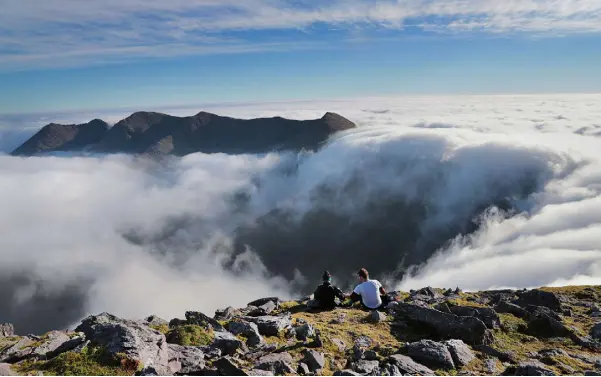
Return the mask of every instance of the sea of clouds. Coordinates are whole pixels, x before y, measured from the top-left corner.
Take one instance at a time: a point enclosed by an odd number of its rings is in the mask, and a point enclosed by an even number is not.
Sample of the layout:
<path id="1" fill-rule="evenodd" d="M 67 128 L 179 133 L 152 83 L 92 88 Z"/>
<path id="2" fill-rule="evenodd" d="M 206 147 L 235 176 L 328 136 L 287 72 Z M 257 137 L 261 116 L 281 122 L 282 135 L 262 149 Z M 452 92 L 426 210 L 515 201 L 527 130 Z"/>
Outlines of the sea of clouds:
<path id="1" fill-rule="evenodd" d="M 23 158 L 0 155 L 0 298 L 0 321 L 14 322 L 18 332 L 34 332 L 72 325 L 88 314 L 106 311 L 132 319 L 154 314 L 170 319 L 190 309 L 212 313 L 215 309 L 242 305 L 261 296 L 295 297 L 321 268 L 320 260 L 343 265 L 348 272 L 337 272 L 336 281 L 347 282 L 358 267 L 367 266 L 376 258 L 388 258 L 394 263 L 386 268 L 405 272 L 398 280 L 384 273 L 378 276 L 391 289 L 459 286 L 467 290 L 573 284 L 601 284 L 601 95 L 401 97 L 283 103 L 215 105 L 163 110 L 174 115 L 191 115 L 203 110 L 243 118 L 277 115 L 297 119 L 319 118 L 327 111 L 334 111 L 356 122 L 360 128 L 337 135 L 317 153 L 232 156 L 195 154 L 156 163 L 129 156 L 54 156 Z M 333 255 L 326 250 L 305 250 L 284 244 L 267 254 L 251 248 L 234 252 L 232 232 L 275 209 L 288 211 L 298 222 L 318 204 L 352 223 L 361 221 L 376 199 L 402 200 L 405 205 L 419 203 L 418 236 L 411 240 L 413 260 L 430 238 L 443 234 L 449 241 L 418 264 L 391 260 L 394 244 L 384 254 L 368 249 Z M 132 112 L 122 111 L 0 118 L 0 147 L 7 153 L 47 122 L 82 123 L 98 117 L 113 123 Z M 409 221 L 390 221 L 418 215 L 401 211 L 386 214 L 387 227 L 402 233 Z M 453 227 L 472 219 L 480 226 L 460 234 Z M 510 202 L 511 216 L 495 207 L 501 198 Z M 314 198 L 326 188 L 328 202 Z"/>

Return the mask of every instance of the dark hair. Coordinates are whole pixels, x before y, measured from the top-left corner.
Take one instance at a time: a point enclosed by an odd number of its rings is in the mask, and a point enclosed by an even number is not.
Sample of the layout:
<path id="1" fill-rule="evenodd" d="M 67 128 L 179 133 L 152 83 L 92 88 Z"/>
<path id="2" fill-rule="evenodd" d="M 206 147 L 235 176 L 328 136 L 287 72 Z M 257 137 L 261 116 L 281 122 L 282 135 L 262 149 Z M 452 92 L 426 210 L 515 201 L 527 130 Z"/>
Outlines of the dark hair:
<path id="1" fill-rule="evenodd" d="M 325 270 L 322 276 L 322 280 L 325 281 L 330 281 L 331 277 L 331 276 L 328 270 Z"/>
<path id="2" fill-rule="evenodd" d="M 367 280 L 368 278 L 369 280 L 369 275 L 368 271 L 364 268 L 362 268 L 358 271 L 358 275 L 363 278 Z"/>

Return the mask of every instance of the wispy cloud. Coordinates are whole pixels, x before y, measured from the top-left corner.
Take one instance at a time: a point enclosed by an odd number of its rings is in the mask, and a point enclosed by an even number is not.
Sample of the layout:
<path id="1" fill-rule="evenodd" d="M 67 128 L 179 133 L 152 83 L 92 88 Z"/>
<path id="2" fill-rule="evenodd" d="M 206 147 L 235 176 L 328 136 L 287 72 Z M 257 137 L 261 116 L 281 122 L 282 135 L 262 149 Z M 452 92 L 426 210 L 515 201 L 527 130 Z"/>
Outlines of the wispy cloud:
<path id="1" fill-rule="evenodd" d="M 190 54 L 240 53 L 279 49 L 314 47 L 316 41 L 326 33 L 335 35 L 335 39 L 343 39 L 359 27 L 391 29 L 402 35 L 408 26 L 429 33 L 524 33 L 540 35 L 601 32 L 601 1 L 597 0 L 434 0 L 335 0 L 331 1 L 253 0 L 172 0 L 168 2 L 160 0 L 105 0 L 101 1 L 61 0 L 46 1 L 28 0 L 0 0 L 0 68 L 24 68 L 46 65 L 80 64 L 151 56 L 156 57 Z M 277 31 L 294 31 L 284 36 Z M 305 43 L 299 47 L 298 41 Z"/>

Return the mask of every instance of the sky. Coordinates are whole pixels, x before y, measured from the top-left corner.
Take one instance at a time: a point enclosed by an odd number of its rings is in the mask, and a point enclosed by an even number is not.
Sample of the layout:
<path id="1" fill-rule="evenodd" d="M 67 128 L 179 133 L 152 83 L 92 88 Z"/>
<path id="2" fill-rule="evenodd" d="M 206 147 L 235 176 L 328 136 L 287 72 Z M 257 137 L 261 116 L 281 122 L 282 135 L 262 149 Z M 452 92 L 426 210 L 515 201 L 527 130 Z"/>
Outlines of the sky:
<path id="1" fill-rule="evenodd" d="M 207 103 L 279 101 L 415 94 L 533 93 L 599 92 L 601 85 L 601 0 L 329 0 L 110 0 L 96 1 L 72 0 L 0 0 L 0 114 L 27 114 L 45 112 L 124 108 L 151 109 L 158 106 L 193 105 Z"/>

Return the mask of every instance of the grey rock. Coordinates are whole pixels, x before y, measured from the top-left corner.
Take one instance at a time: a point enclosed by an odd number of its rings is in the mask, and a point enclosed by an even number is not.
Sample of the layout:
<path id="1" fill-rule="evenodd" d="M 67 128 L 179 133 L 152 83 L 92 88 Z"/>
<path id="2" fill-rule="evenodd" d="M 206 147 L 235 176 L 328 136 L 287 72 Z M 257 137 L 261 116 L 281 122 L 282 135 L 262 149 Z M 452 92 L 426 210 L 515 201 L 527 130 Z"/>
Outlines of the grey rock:
<path id="1" fill-rule="evenodd" d="M 205 346 L 197 347 L 199 349 L 203 352 L 205 360 L 213 360 L 221 357 L 222 355 L 222 350 L 216 346 L 210 345 L 209 346 Z"/>
<path id="2" fill-rule="evenodd" d="M 264 370 L 256 369 L 254 369 L 250 371 L 249 370 L 248 375 L 253 376 L 274 376 L 273 372 Z"/>
<path id="3" fill-rule="evenodd" d="M 206 328 L 211 328 L 216 331 L 223 331 L 224 327 L 216 320 L 200 312 L 192 311 L 187 311 L 185 314 L 186 320 L 186 324 L 193 325 L 197 325 Z"/>
<path id="4" fill-rule="evenodd" d="M 433 298 L 441 298 L 442 296 L 440 293 L 433 288 L 431 287 L 425 287 L 427 288 L 422 288 L 416 291 L 414 295 L 420 295 L 427 296 Z"/>
<path id="5" fill-rule="evenodd" d="M 527 305 L 525 308 L 527 312 L 527 317 L 531 319 L 539 316 L 542 314 L 544 314 L 556 320 L 556 321 L 560 321 L 562 320 L 559 314 L 548 308 L 543 306 Z"/>
<path id="6" fill-rule="evenodd" d="M 226 321 L 230 320 L 235 317 L 235 316 L 240 315 L 239 311 L 230 306 L 223 310 L 216 310 L 215 312 L 214 319 L 218 321 Z"/>
<path id="7" fill-rule="evenodd" d="M 47 359 L 51 359 L 62 353 L 72 351 L 76 352 L 80 352 L 84 348 L 85 340 L 83 333 L 82 336 L 78 336 L 71 339 L 63 343 L 55 349 L 53 351 L 49 351 L 46 355 Z"/>
<path id="8" fill-rule="evenodd" d="M 534 360 L 520 362 L 517 366 L 510 366 L 504 371 L 502 375 L 523 376 L 553 376 L 557 375 L 551 370 L 545 367 L 545 365 L 538 361 Z"/>
<path id="9" fill-rule="evenodd" d="M 247 339 L 246 344 L 250 347 L 254 347 L 262 345 L 264 341 L 263 337 L 259 334 L 258 326 L 254 323 L 245 321 L 238 319 L 236 319 L 229 322 L 226 326 L 227 330 L 236 335 L 244 335 Z"/>
<path id="10" fill-rule="evenodd" d="M 462 367 L 467 365 L 476 358 L 476 357 L 469 347 L 461 340 L 455 340 L 446 341 L 445 343 L 452 357 L 454 363 L 456 367 Z"/>
<path id="11" fill-rule="evenodd" d="M 492 374 L 496 374 L 497 368 L 497 360 L 495 359 L 486 359 L 485 362 L 485 367 L 488 373 Z"/>
<path id="12" fill-rule="evenodd" d="M 473 348 L 480 352 L 484 353 L 483 354 L 497 358 L 502 361 L 505 362 L 515 363 L 516 361 L 515 356 L 511 353 L 503 352 L 496 349 L 490 346 L 486 345 L 480 345 L 478 346 L 474 346 Z"/>
<path id="13" fill-rule="evenodd" d="M 362 336 L 357 337 L 354 342 L 355 346 L 362 348 L 367 348 L 371 347 L 372 343 L 373 343 L 372 339 L 367 336 L 362 335 Z"/>
<path id="14" fill-rule="evenodd" d="M 269 354 L 260 358 L 257 363 L 255 369 L 267 370 L 272 372 L 277 375 L 286 374 L 294 374 L 295 372 L 291 365 L 293 363 L 293 359 L 291 355 L 285 351 L 281 353 L 275 353 Z"/>
<path id="15" fill-rule="evenodd" d="M 146 323 L 150 326 L 155 326 L 168 325 L 168 322 L 165 320 L 155 315 L 151 315 L 145 318 Z"/>
<path id="16" fill-rule="evenodd" d="M 315 331 L 313 327 L 310 324 L 306 323 L 300 326 L 294 327 L 294 332 L 297 339 L 302 341 L 306 341 L 309 337 L 313 337 L 315 335 Z"/>
<path id="17" fill-rule="evenodd" d="M 226 356 L 213 361 L 213 367 L 216 368 L 220 375 L 233 376 L 248 376 L 248 374 L 241 369 L 234 361 L 230 356 Z"/>
<path id="18" fill-rule="evenodd" d="M 590 331 L 590 335 L 593 339 L 600 340 L 601 340 L 601 323 L 597 323 L 592 327 Z"/>
<path id="19" fill-rule="evenodd" d="M 519 306 L 515 304 L 505 301 L 500 301 L 494 308 L 494 310 L 498 313 L 507 313 L 512 314 L 517 317 L 519 318 L 523 318 L 527 316 L 528 312 L 526 310 Z"/>
<path id="20" fill-rule="evenodd" d="M 126 320 L 121 319 L 108 313 L 86 317 L 75 330 L 84 333 L 87 339 L 94 343 L 105 347 L 110 354 L 124 353 L 129 359 L 138 361 L 145 367 L 153 367 L 159 370 L 168 368 L 168 347 L 164 334 L 150 328 L 141 322 Z"/>
<path id="21" fill-rule="evenodd" d="M 10 337 L 15 335 L 14 332 L 14 328 L 12 324 L 8 323 L 3 323 L 5 324 L 0 324 L 0 338 L 5 337 Z"/>
<path id="22" fill-rule="evenodd" d="M 399 354 L 395 354 L 390 356 L 387 361 L 395 366 L 399 369 L 401 373 L 409 375 L 435 375 L 434 371 L 421 364 L 417 363 L 407 356 Z"/>
<path id="23" fill-rule="evenodd" d="M 307 364 L 301 362 L 298 366 L 297 371 L 298 374 L 301 375 L 309 375 L 311 372 Z"/>
<path id="24" fill-rule="evenodd" d="M 446 345 L 442 343 L 429 340 L 423 340 L 418 342 L 410 343 L 406 344 L 407 353 L 411 358 L 428 366 L 441 367 L 447 369 L 455 369 L 453 358 Z"/>
<path id="25" fill-rule="evenodd" d="M 205 364 L 204 353 L 199 347 L 189 346 L 183 346 L 172 344 L 168 344 L 168 350 L 169 362 L 170 366 L 175 365 L 172 363 L 179 363 L 179 368 L 171 368 L 172 372 L 184 375 L 193 375 L 197 374 L 205 369 Z"/>
<path id="26" fill-rule="evenodd" d="M 480 319 L 489 329 L 493 329 L 500 328 L 500 319 L 497 313 L 493 309 L 489 308 L 481 307 L 459 306 L 455 306 L 451 305 L 449 308 L 451 313 L 455 314 L 459 316 L 463 316 L 474 317 Z"/>
<path id="27" fill-rule="evenodd" d="M 378 323 L 386 320 L 386 316 L 385 314 L 378 311 L 373 311 L 367 316 L 367 320 L 372 323 Z"/>
<path id="28" fill-rule="evenodd" d="M 360 376 L 362 375 L 352 370 L 346 369 L 344 370 L 337 371 L 333 373 L 333 376 Z"/>
<path id="29" fill-rule="evenodd" d="M 249 306 L 260 307 L 270 302 L 276 305 L 279 305 L 280 301 L 281 300 L 277 297 L 265 297 L 267 298 L 262 298 L 251 302 L 246 305 Z"/>
<path id="30" fill-rule="evenodd" d="M 0 363 L 0 376 L 17 376 L 18 374 L 11 369 L 11 365 L 9 364 L 4 363 Z"/>
<path id="31" fill-rule="evenodd" d="M 352 364 L 352 369 L 357 372 L 364 375 L 374 375 L 374 373 L 380 374 L 379 373 L 379 363 L 378 361 L 370 360 L 360 360 L 353 363 Z"/>
<path id="32" fill-rule="evenodd" d="M 566 337 L 572 339 L 576 344 L 581 344 L 583 341 L 574 330 L 568 327 L 561 322 L 557 320 L 547 313 L 543 311 L 539 311 L 532 314 L 527 326 L 528 333 L 535 336 L 548 338 L 553 337 Z"/>
<path id="33" fill-rule="evenodd" d="M 427 326 L 438 333 L 442 337 L 446 339 L 461 339 L 470 344 L 490 344 L 493 339 L 492 333 L 481 320 L 474 317 L 462 317 L 452 314 L 444 313 L 434 309 L 419 306 L 400 302 L 394 309 L 397 316 L 408 321 Z"/>
<path id="34" fill-rule="evenodd" d="M 214 331 L 214 340 L 211 346 L 215 348 L 219 348 L 223 355 L 233 355 L 240 349 L 247 352 L 247 349 L 243 342 L 237 338 L 229 332 L 225 331 Z"/>
<path id="35" fill-rule="evenodd" d="M 28 357 L 31 352 L 31 346 L 34 342 L 33 338 L 27 337 L 23 337 L 16 342 L 11 344 L 0 351 L 0 363 L 14 363 L 18 361 L 22 360 Z"/>
<path id="36" fill-rule="evenodd" d="M 289 316 L 266 316 L 254 317 L 244 316 L 246 317 L 241 317 L 241 319 L 254 323 L 258 326 L 259 334 L 266 336 L 278 336 L 281 331 L 291 327 L 292 326 L 291 317 Z"/>
<path id="37" fill-rule="evenodd" d="M 529 305 L 542 306 L 546 307 L 554 311 L 558 312 L 562 312 L 562 306 L 560 301 L 558 297 L 554 293 L 550 292 L 543 291 L 538 289 L 534 289 L 520 294 L 518 299 L 513 302 L 521 307 L 525 307 Z"/>
<path id="38" fill-rule="evenodd" d="M 345 342 L 341 340 L 336 338 L 332 338 L 331 341 L 339 350 L 339 351 L 344 352 L 346 349 L 347 348 Z"/>
<path id="39" fill-rule="evenodd" d="M 313 350 L 306 349 L 303 353 L 304 357 L 303 359 L 304 363 L 306 363 L 309 368 L 311 372 L 320 371 L 325 365 L 325 361 L 324 354 Z"/>
<path id="40" fill-rule="evenodd" d="M 380 368 L 380 372 L 382 376 L 400 376 L 403 374 L 402 373 L 396 365 L 387 363 L 382 367 Z"/>
<path id="41" fill-rule="evenodd" d="M 57 331 L 51 331 L 43 337 L 43 342 L 41 345 L 32 348 L 30 355 L 39 359 L 45 359 L 49 353 L 51 354 L 66 343 L 70 341 L 71 339 L 66 333 Z M 78 344 L 77 344 L 72 347 L 75 348 Z M 83 340 L 79 342 L 80 344 Z"/>
<path id="42" fill-rule="evenodd" d="M 378 360 L 378 356 L 376 352 L 373 350 L 368 350 L 364 352 L 364 356 L 365 360 Z"/>

